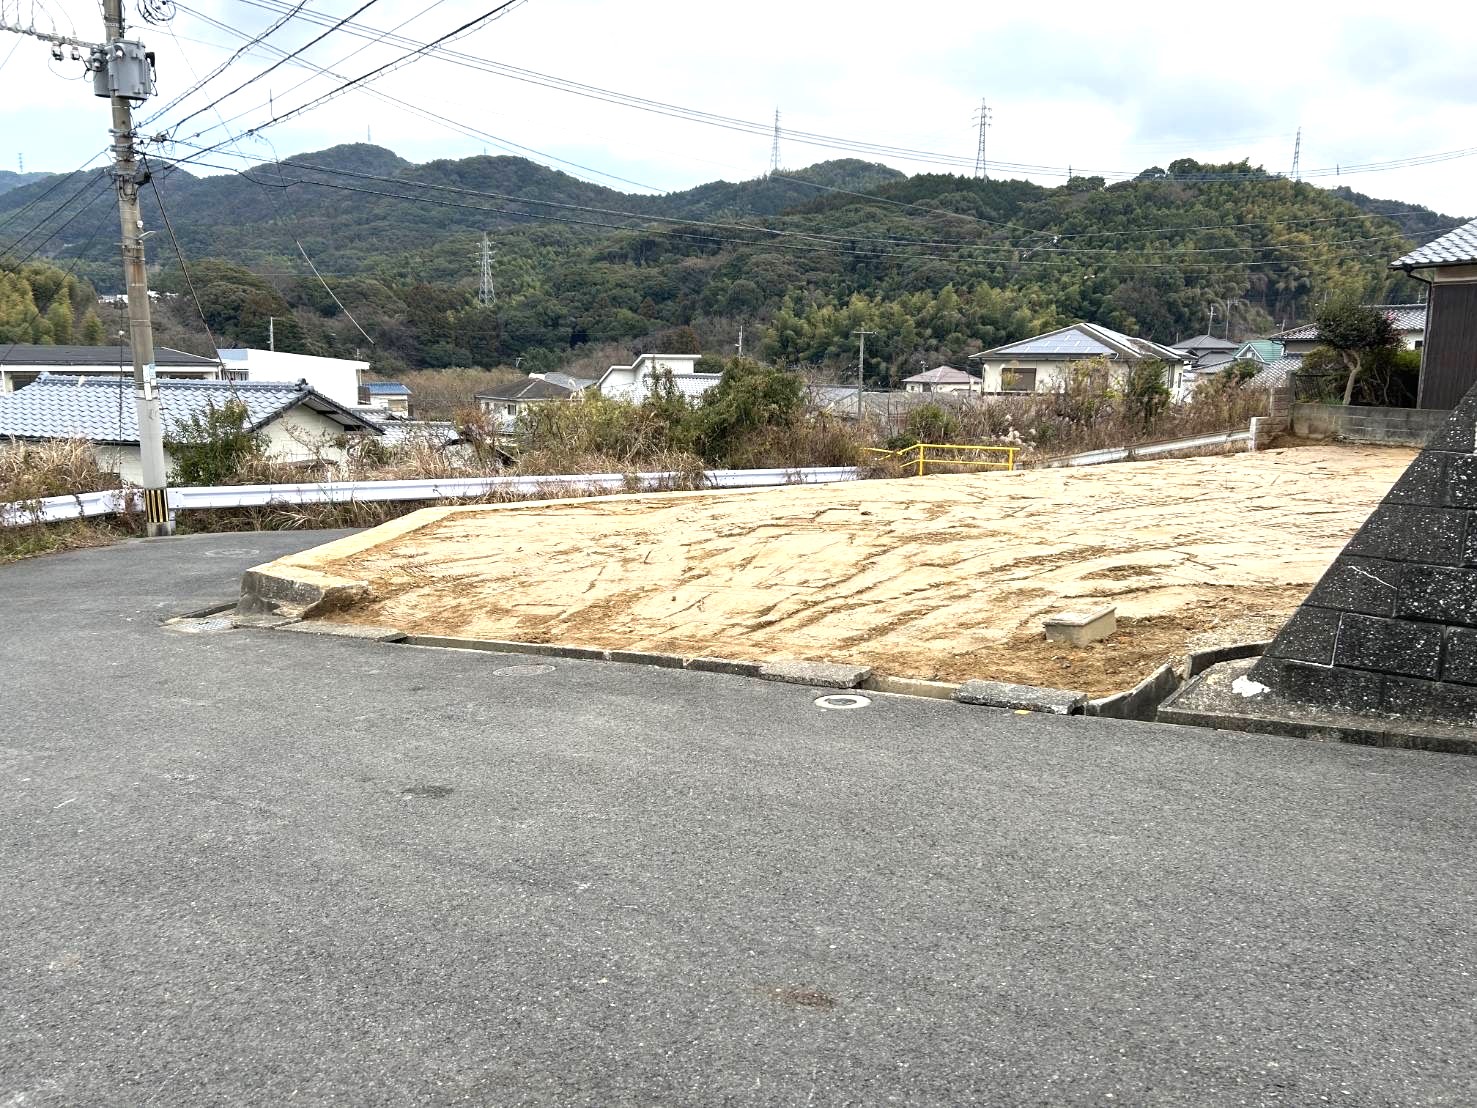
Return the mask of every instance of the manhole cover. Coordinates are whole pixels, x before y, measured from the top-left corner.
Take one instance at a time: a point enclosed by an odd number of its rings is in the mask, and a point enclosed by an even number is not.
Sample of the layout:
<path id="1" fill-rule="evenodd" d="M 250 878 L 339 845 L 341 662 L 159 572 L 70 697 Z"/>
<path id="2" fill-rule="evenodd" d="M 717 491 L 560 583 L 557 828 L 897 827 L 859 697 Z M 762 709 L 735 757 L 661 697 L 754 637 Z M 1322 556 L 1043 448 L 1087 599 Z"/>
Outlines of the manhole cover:
<path id="1" fill-rule="evenodd" d="M 536 676 L 554 672 L 555 666 L 548 664 L 522 664 L 501 667 L 494 670 L 493 675 L 519 678 Z"/>
<path id="2" fill-rule="evenodd" d="M 205 557 L 226 558 L 233 558 L 247 556 L 254 556 L 260 554 L 260 550 L 256 548 L 225 548 L 227 549 L 208 550 L 201 552 Z"/>
<path id="3" fill-rule="evenodd" d="M 870 698 L 857 694 L 828 694 L 815 699 L 814 703 L 818 708 L 836 710 L 847 710 L 868 707 L 871 703 Z"/>
<path id="4" fill-rule="evenodd" d="M 233 626 L 232 619 L 228 616 L 202 618 L 188 618 L 169 621 L 166 625 L 173 630 L 190 634 L 200 634 L 219 633 L 231 630 Z"/>

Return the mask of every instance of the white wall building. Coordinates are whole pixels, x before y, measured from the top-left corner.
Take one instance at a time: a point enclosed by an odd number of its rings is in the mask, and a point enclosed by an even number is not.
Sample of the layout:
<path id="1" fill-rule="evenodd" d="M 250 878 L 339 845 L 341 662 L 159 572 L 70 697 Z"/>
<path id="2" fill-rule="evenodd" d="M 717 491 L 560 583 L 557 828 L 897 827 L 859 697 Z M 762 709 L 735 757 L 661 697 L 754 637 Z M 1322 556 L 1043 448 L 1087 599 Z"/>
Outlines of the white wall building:
<path id="1" fill-rule="evenodd" d="M 1105 359 L 1109 364 L 1107 385 L 1120 385 L 1133 363 L 1152 360 L 1162 361 L 1169 366 L 1167 385 L 1176 392 L 1181 388 L 1180 378 L 1186 359 L 1181 353 L 1150 341 L 1128 336 L 1097 324 L 1077 323 L 1058 330 L 971 355 L 982 367 L 985 393 L 1055 392 L 1068 384 L 1073 364 L 1092 359 Z"/>
<path id="2" fill-rule="evenodd" d="M 10 393 L 31 383 L 45 374 L 79 377 L 126 377 L 131 380 L 133 371 L 131 349 L 125 345 L 90 346 L 23 344 L 0 344 L 0 393 Z M 162 379 L 219 380 L 223 376 L 219 361 L 164 347 L 155 347 L 156 375 Z"/>
<path id="3" fill-rule="evenodd" d="M 903 379 L 904 392 L 914 393 L 963 394 L 980 392 L 980 380 L 970 373 L 946 366 L 940 366 Z"/>
<path id="4" fill-rule="evenodd" d="M 595 388 L 603 397 L 639 402 L 651 393 L 653 376 L 670 371 L 676 389 L 690 399 L 698 399 L 709 389 L 721 381 L 721 373 L 704 373 L 696 371 L 695 364 L 702 356 L 695 354 L 642 354 L 630 365 L 611 366 L 596 383 Z"/>
<path id="5" fill-rule="evenodd" d="M 369 362 L 248 348 L 228 348 L 217 350 L 224 364 L 227 379 L 240 381 L 293 383 L 304 379 L 313 390 L 346 407 L 358 405 L 361 377 L 369 368 Z"/>

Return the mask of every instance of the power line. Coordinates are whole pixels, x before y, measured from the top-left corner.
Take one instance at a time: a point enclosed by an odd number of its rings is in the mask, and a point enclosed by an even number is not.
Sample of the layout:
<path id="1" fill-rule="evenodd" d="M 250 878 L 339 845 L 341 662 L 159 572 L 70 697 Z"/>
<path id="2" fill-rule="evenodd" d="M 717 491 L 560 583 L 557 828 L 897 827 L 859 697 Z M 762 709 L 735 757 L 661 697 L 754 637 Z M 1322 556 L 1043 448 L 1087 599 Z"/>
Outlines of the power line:
<path id="1" fill-rule="evenodd" d="M 437 43 L 422 44 L 408 37 L 390 34 L 351 22 L 343 25 L 344 32 L 424 50 L 453 63 L 518 80 L 635 109 L 768 137 L 772 134 L 771 125 L 645 98 L 508 64 L 464 52 L 437 48 Z M 797 130 L 781 129 L 783 138 L 804 144 L 923 163 L 970 168 L 976 160 L 956 155 Z M 1473 156 L 1477 147 L 1383 161 L 1305 171 L 1303 176 L 1332 176 L 1397 169 Z M 1098 176 L 1126 180 L 1138 176 L 1137 170 L 1097 170 L 1029 163 L 996 161 L 991 163 L 998 169 L 1042 176 Z M 1234 173 L 1176 175 L 1175 180 L 1275 180 L 1277 175 L 1250 171 Z M 242 0 L 267 11 L 281 11 L 285 0 Z M 328 17 L 305 12 L 302 18 L 320 23 Z"/>

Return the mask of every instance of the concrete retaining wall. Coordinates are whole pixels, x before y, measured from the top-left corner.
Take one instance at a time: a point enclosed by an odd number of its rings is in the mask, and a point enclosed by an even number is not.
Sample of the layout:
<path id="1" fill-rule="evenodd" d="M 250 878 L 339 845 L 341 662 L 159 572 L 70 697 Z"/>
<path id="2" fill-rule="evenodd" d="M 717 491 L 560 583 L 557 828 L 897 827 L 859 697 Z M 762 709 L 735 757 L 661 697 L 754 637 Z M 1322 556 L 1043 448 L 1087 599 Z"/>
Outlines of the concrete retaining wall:
<path id="1" fill-rule="evenodd" d="M 1292 429 L 1297 436 L 1309 438 L 1327 438 L 1351 442 L 1396 445 L 1424 446 L 1436 431 L 1446 423 L 1451 412 L 1416 409 L 1368 407 L 1299 403 L 1292 406 Z"/>

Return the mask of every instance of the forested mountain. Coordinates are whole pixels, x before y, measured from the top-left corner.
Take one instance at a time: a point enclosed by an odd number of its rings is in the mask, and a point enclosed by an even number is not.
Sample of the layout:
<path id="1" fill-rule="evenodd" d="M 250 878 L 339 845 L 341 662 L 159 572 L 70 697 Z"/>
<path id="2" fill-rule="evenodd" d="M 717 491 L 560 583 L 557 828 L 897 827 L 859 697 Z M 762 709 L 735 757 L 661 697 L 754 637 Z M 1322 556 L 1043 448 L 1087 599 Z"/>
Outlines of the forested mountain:
<path id="1" fill-rule="evenodd" d="M 1243 163 L 1207 167 L 1186 159 L 1110 186 L 1099 178 L 1076 178 L 1060 187 L 942 175 L 905 176 L 886 167 L 849 160 L 658 196 L 626 194 L 512 157 L 479 157 L 414 165 L 381 148 L 355 143 L 211 178 L 155 163 L 155 178 L 207 319 L 223 343 L 263 344 L 268 317 L 276 317 L 279 347 L 328 352 L 363 348 L 384 368 L 513 363 L 551 368 L 597 342 L 633 349 L 674 341 L 673 331 L 690 326 L 704 350 L 726 350 L 743 324 L 749 348 L 783 363 L 843 365 L 854 356 L 854 329 L 869 328 L 869 373 L 890 379 L 1073 319 L 1086 319 L 1167 342 L 1205 330 L 1211 309 L 1235 338 L 1306 319 L 1321 298 L 1351 288 L 1376 301 L 1417 296 L 1417 286 L 1386 269 L 1389 260 L 1459 221 L 1417 208 L 1274 177 Z M 14 241 L 13 257 L 38 249 L 105 292 L 119 288 L 115 223 L 106 183 L 37 181 L 0 196 L 0 248 Z M 162 230 L 148 240 L 159 288 L 188 293 L 169 236 Z M 486 230 L 496 251 L 494 304 L 479 304 L 477 252 Z M 162 227 L 152 186 L 143 193 L 149 226 Z M 310 274 L 304 250 L 324 277 Z M 373 338 L 372 349 L 347 315 Z"/>
<path id="2" fill-rule="evenodd" d="M 14 189 L 50 176 L 49 174 L 38 172 L 21 173 L 13 171 L 0 170 L 0 195 Z"/>

